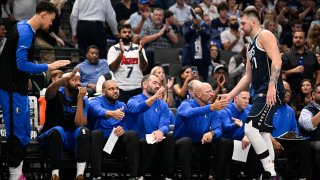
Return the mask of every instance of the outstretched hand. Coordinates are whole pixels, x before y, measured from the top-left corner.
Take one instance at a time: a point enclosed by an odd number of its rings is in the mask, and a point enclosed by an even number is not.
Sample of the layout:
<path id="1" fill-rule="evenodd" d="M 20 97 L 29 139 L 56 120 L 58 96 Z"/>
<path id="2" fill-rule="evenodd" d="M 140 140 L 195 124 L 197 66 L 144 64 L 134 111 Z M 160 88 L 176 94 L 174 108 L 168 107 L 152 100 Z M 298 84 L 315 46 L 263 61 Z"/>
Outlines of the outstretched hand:
<path id="1" fill-rule="evenodd" d="M 70 62 L 69 60 L 58 60 L 50 64 L 48 64 L 48 70 L 50 71 L 55 70 L 61 67 L 63 67 L 71 63 Z"/>

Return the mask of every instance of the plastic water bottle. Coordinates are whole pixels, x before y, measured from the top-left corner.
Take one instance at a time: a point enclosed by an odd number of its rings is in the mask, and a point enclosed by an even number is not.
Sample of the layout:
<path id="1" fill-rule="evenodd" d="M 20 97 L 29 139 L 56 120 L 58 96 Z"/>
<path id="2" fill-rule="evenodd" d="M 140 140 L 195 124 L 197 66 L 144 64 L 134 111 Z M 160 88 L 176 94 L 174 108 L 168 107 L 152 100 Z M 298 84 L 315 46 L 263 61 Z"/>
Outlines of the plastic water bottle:
<path id="1" fill-rule="evenodd" d="M 298 66 L 304 66 L 304 59 L 301 55 Z M 303 72 L 300 73 L 303 74 Z"/>

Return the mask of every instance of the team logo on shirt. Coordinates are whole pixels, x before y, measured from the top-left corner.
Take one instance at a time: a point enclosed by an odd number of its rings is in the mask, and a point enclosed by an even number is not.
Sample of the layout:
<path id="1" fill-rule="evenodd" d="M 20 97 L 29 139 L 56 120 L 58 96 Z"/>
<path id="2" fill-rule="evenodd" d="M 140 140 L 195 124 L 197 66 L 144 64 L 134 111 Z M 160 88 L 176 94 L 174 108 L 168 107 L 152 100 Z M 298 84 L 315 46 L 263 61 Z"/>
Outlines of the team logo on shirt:
<path id="1" fill-rule="evenodd" d="M 128 58 L 124 56 L 123 55 L 121 65 L 125 64 L 126 65 L 134 64 L 138 64 L 138 58 Z"/>

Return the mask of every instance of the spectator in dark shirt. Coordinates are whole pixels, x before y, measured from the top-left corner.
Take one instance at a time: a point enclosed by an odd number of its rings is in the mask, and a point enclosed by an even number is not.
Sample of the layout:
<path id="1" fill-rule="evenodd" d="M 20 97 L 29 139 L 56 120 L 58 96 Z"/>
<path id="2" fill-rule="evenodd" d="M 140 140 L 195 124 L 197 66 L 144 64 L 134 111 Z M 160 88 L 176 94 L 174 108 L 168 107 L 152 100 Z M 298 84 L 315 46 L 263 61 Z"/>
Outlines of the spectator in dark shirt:
<path id="1" fill-rule="evenodd" d="M 138 11 L 138 8 L 137 3 L 130 2 L 132 1 L 130 0 L 121 0 L 121 2 L 117 3 L 114 7 L 114 8 L 116 15 L 117 22 L 119 22 L 119 24 L 124 24 L 130 17 L 134 12 Z"/>

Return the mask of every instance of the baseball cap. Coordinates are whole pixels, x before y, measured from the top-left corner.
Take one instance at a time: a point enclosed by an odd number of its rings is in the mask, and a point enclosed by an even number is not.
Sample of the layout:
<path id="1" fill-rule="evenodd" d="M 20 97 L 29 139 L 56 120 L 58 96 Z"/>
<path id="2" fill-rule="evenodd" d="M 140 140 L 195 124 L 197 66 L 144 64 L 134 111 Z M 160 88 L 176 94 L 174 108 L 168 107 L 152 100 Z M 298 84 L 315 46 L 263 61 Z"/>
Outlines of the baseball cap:
<path id="1" fill-rule="evenodd" d="M 145 4 L 149 3 L 149 0 L 139 0 L 140 5 L 141 4 Z"/>
<path id="2" fill-rule="evenodd" d="M 220 64 L 220 65 L 215 66 L 214 70 L 214 74 L 217 70 L 222 69 L 224 69 L 222 70 L 227 71 L 227 68 L 223 65 Z"/>

